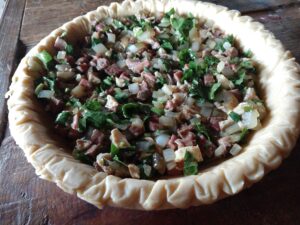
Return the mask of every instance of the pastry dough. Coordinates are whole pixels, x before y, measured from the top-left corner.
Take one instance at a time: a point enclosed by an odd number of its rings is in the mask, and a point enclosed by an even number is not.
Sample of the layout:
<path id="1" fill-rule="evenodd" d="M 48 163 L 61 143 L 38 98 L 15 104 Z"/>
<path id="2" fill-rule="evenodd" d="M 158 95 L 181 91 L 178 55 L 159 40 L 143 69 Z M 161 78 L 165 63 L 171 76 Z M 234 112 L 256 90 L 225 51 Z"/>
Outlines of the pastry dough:
<path id="1" fill-rule="evenodd" d="M 284 158 L 288 156 L 296 142 L 300 129 L 300 85 L 299 68 L 289 51 L 285 51 L 280 41 L 276 40 L 273 34 L 264 29 L 263 25 L 246 16 L 241 16 L 238 11 L 229 10 L 224 7 L 204 2 L 172 0 L 127 0 L 120 4 L 114 2 L 109 6 L 103 6 L 83 16 L 78 17 L 52 32 L 30 51 L 22 60 L 12 79 L 12 83 L 8 94 L 9 98 L 8 103 L 10 130 L 17 143 L 23 150 L 28 160 L 35 168 L 37 174 L 42 178 L 56 183 L 60 188 L 69 193 L 76 193 L 78 197 L 100 208 L 106 205 L 129 208 L 149 210 L 173 208 L 182 208 L 204 204 L 208 204 L 238 192 L 258 181 L 268 172 L 278 167 Z M 108 176 L 102 172 L 97 172 L 95 168 L 81 163 L 73 158 L 57 139 L 53 135 L 45 120 L 45 112 L 35 99 L 34 92 L 34 79 L 39 76 L 39 71 L 28 70 L 29 59 L 43 49 L 53 53 L 53 44 L 56 37 L 66 30 L 73 35 L 68 38 L 71 42 L 84 37 L 91 30 L 90 21 L 107 17 L 118 17 L 137 13 L 144 10 L 154 13 L 169 11 L 173 6 L 179 14 L 191 13 L 195 16 L 208 21 L 219 27 L 227 34 L 233 34 L 244 50 L 250 49 L 254 54 L 254 58 L 260 65 L 260 71 L 258 81 L 262 96 L 269 110 L 268 116 L 260 130 L 256 131 L 242 153 L 219 164 L 211 167 L 194 176 L 165 179 L 156 181 L 129 179 L 123 179 L 113 176 Z"/>

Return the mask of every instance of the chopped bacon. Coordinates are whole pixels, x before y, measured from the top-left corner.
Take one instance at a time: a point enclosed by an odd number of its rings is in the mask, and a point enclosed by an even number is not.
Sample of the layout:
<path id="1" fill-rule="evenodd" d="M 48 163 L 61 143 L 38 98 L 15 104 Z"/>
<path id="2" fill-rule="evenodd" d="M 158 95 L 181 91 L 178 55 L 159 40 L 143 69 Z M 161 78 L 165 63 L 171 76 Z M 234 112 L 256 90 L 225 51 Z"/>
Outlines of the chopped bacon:
<path id="1" fill-rule="evenodd" d="M 190 132 L 194 129 L 192 125 L 183 124 L 178 130 L 177 128 L 177 132 L 181 138 L 183 138 L 187 136 L 189 132 Z"/>
<path id="2" fill-rule="evenodd" d="M 96 69 L 99 71 L 105 69 L 109 66 L 109 61 L 105 58 L 98 58 L 96 61 Z"/>
<path id="3" fill-rule="evenodd" d="M 110 75 L 115 76 L 120 76 L 118 75 L 122 74 L 123 70 L 119 68 L 116 64 L 113 64 L 105 68 L 105 72 Z"/>
<path id="4" fill-rule="evenodd" d="M 106 27 L 105 23 L 98 23 L 95 27 L 96 31 L 99 32 L 104 32 Z"/>
<path id="5" fill-rule="evenodd" d="M 97 129 L 95 129 L 92 131 L 91 140 L 92 142 L 96 144 L 102 144 L 103 141 L 105 137 L 104 133 Z"/>
<path id="6" fill-rule="evenodd" d="M 148 84 L 150 88 L 154 88 L 156 81 L 156 79 L 154 75 L 149 72 L 147 72 L 143 71 L 141 74 L 141 75 L 147 83 Z"/>
<path id="7" fill-rule="evenodd" d="M 238 55 L 238 50 L 234 47 L 229 48 L 228 50 L 226 50 L 225 54 L 228 56 L 234 58 L 232 57 L 237 57 Z"/>
<path id="8" fill-rule="evenodd" d="M 182 147 L 191 146 L 195 145 L 196 141 L 196 135 L 192 132 L 188 132 L 187 135 L 186 134 L 184 138 L 175 140 L 175 142 L 178 146 L 178 148 Z"/>
<path id="9" fill-rule="evenodd" d="M 87 79 L 83 78 L 82 78 L 79 83 L 79 85 L 85 87 L 83 88 L 90 89 L 92 87 L 90 83 L 89 83 Z"/>
<path id="10" fill-rule="evenodd" d="M 175 109 L 175 106 L 172 100 L 169 100 L 166 102 L 165 109 L 170 110 L 171 110 L 171 111 Z"/>
<path id="11" fill-rule="evenodd" d="M 151 97 L 152 93 L 148 86 L 148 84 L 144 81 L 143 80 L 140 86 L 140 90 L 138 92 L 136 97 L 138 97 L 136 98 L 142 101 L 146 101 L 147 99 Z"/>
<path id="12" fill-rule="evenodd" d="M 220 130 L 219 122 L 225 119 L 222 117 L 211 117 L 209 121 L 210 123 L 211 128 L 214 129 L 214 130 L 219 132 Z"/>
<path id="13" fill-rule="evenodd" d="M 71 128 L 75 130 L 78 130 L 79 128 L 79 119 L 80 115 L 81 114 L 77 113 L 73 116 L 73 121 L 71 125 Z"/>
<path id="14" fill-rule="evenodd" d="M 227 136 L 225 137 L 223 137 L 219 139 L 218 140 L 219 145 L 224 145 L 226 147 L 230 147 L 232 143 L 231 138 Z"/>
<path id="15" fill-rule="evenodd" d="M 85 156 L 86 155 L 93 157 L 96 157 L 100 151 L 99 146 L 99 144 L 94 144 L 85 152 Z"/>
<path id="16" fill-rule="evenodd" d="M 183 72 L 180 70 L 176 70 L 173 75 L 176 82 L 180 82 L 183 75 Z"/>
<path id="17" fill-rule="evenodd" d="M 228 92 L 230 92 L 239 100 L 237 101 L 242 101 L 242 94 L 239 89 L 233 89 Z"/>
<path id="18" fill-rule="evenodd" d="M 127 72 L 122 72 L 122 73 L 119 78 L 122 79 L 130 81 L 128 80 L 130 80 L 129 75 Z"/>
<path id="19" fill-rule="evenodd" d="M 172 134 L 172 135 L 168 142 L 167 146 L 172 149 L 174 150 L 177 149 L 177 144 L 174 142 L 179 139 L 178 138 L 176 135 Z"/>
<path id="20" fill-rule="evenodd" d="M 215 82 L 214 76 L 212 75 L 205 75 L 204 78 L 204 85 L 209 87 L 213 85 Z"/>
<path id="21" fill-rule="evenodd" d="M 136 60 L 126 59 L 126 63 L 127 67 L 135 73 L 140 73 L 145 69 L 143 68 L 148 67 L 150 66 L 150 62 L 148 60 L 144 60 L 142 61 Z"/>
<path id="22" fill-rule="evenodd" d="M 160 128 L 159 121 L 158 117 L 154 116 L 150 118 L 149 123 L 149 128 L 151 131 L 155 131 L 159 129 Z"/>
<path id="23" fill-rule="evenodd" d="M 52 97 L 50 102 L 47 107 L 47 110 L 51 111 L 53 113 L 58 113 L 63 110 L 64 105 L 63 101 L 57 98 L 53 97 Z"/>
<path id="24" fill-rule="evenodd" d="M 89 140 L 78 139 L 77 141 L 76 139 L 76 149 L 80 150 L 84 150 L 88 148 L 92 145 L 92 142 Z"/>

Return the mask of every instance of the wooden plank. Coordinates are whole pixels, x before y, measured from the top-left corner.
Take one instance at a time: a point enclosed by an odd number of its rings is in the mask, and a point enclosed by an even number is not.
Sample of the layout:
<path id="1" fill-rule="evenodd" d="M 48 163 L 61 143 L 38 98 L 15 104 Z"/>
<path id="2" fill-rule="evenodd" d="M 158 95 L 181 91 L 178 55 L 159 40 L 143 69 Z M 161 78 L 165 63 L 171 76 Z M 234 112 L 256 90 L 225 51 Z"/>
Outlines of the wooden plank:
<path id="1" fill-rule="evenodd" d="M 25 0 L 10 0 L 7 4 L 6 9 L 3 15 L 3 18 L 0 25 L 0 47 L 1 51 L 0 58 L 0 110 L 0 144 L 3 137 L 3 132 L 7 122 L 6 117 L 7 112 L 6 101 L 3 96 L 4 96 L 8 89 L 9 84 L 11 75 L 14 70 L 15 66 L 16 53 L 21 23 L 22 21 L 23 11 L 25 3 Z"/>
<path id="2" fill-rule="evenodd" d="M 85 13 L 96 8 L 101 5 L 107 5 L 113 0 L 90 0 L 86 1 L 74 0 L 66 0 L 62 1 L 60 0 L 44 1 L 28 0 L 26 5 L 23 24 L 21 32 L 20 38 L 26 46 L 31 46 L 35 44 L 54 29 L 62 25 L 63 23 L 68 21 L 77 16 Z M 294 4 L 300 1 L 300 0 L 268 0 L 270 1 L 254 0 L 247 1 L 241 0 L 230 1 L 214 0 L 208 0 L 211 2 L 227 6 L 232 9 L 236 9 L 245 12 L 251 11 L 260 10 L 277 7 L 283 5 L 288 5 L 292 3 Z"/>
<path id="3" fill-rule="evenodd" d="M 86 1 L 76 0 L 71 0 L 63 1 L 59 0 L 47 1 L 40 1 L 28 0 L 25 9 L 24 19 L 20 36 L 20 40 L 27 46 L 31 46 L 37 42 L 56 28 L 76 17 L 94 9 L 101 5 L 107 5 L 113 0 L 90 0 Z"/>

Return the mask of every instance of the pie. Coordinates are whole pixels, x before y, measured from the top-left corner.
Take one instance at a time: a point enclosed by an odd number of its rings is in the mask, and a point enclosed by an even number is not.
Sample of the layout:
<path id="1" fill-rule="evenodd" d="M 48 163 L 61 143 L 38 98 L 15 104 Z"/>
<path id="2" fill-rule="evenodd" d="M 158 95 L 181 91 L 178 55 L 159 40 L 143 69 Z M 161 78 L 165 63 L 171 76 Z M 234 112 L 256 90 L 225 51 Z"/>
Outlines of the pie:
<path id="1" fill-rule="evenodd" d="M 294 59 L 278 40 L 260 24 L 248 17 L 214 4 L 190 1 L 125 1 L 121 4 L 113 3 L 108 7 L 102 6 L 96 10 L 65 24 L 46 37 L 23 58 L 13 78 L 8 95 L 9 120 L 11 133 L 40 177 L 54 182 L 66 192 L 73 193 L 100 208 L 106 205 L 147 210 L 190 207 L 194 205 L 207 204 L 236 193 L 261 179 L 265 173 L 277 167 L 293 148 L 299 133 L 298 66 Z"/>

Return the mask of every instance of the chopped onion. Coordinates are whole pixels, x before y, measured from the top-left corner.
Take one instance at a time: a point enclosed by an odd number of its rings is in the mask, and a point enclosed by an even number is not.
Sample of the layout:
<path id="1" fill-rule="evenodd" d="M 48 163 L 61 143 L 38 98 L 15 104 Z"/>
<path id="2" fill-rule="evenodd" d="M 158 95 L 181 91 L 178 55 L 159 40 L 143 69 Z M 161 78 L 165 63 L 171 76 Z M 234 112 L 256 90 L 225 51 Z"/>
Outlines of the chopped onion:
<path id="1" fill-rule="evenodd" d="M 157 144 L 161 147 L 164 148 L 167 144 L 170 138 L 170 136 L 166 134 L 160 134 L 160 135 L 155 138 L 157 139 L 155 139 Z"/>
<path id="2" fill-rule="evenodd" d="M 180 118 L 181 112 L 175 112 L 169 111 L 165 111 L 165 116 L 167 117 L 176 118 L 174 119 L 179 120 Z"/>
<path id="3" fill-rule="evenodd" d="M 242 147 L 240 145 L 236 144 L 234 144 L 230 150 L 229 153 L 234 156 L 238 154 L 238 152 L 239 154 L 242 149 Z"/>
<path id="4" fill-rule="evenodd" d="M 164 84 L 162 88 L 162 90 L 165 94 L 170 95 L 172 95 L 173 92 L 172 89 L 169 85 L 165 84 Z"/>
<path id="5" fill-rule="evenodd" d="M 176 165 L 175 161 L 170 161 L 172 162 L 168 162 L 166 165 L 168 171 L 169 169 L 169 171 L 174 169 L 176 166 Z"/>
<path id="6" fill-rule="evenodd" d="M 145 174 L 148 178 L 151 174 L 152 167 L 146 164 L 143 165 L 144 174 Z"/>
<path id="7" fill-rule="evenodd" d="M 223 45 L 224 49 L 227 50 L 232 47 L 230 43 L 226 41 Z"/>
<path id="8" fill-rule="evenodd" d="M 175 160 L 175 153 L 173 149 L 166 149 L 164 150 L 163 151 L 163 156 L 165 160 L 166 163 L 171 162 Z"/>
<path id="9" fill-rule="evenodd" d="M 131 83 L 133 84 L 129 84 L 128 87 L 130 93 L 133 94 L 137 94 L 139 90 L 139 85 L 136 83 Z"/>
<path id="10" fill-rule="evenodd" d="M 249 129 L 255 129 L 258 125 L 258 119 L 259 115 L 257 111 L 258 110 L 251 110 L 253 111 L 246 112 L 243 114 L 242 115 L 242 121 L 243 125 Z"/>
<path id="11" fill-rule="evenodd" d="M 163 116 L 162 115 L 159 119 L 159 123 L 164 126 L 167 127 L 174 127 L 176 126 L 176 122 L 175 118 Z"/>
<path id="12" fill-rule="evenodd" d="M 137 36 L 137 39 L 142 42 L 145 42 L 151 44 L 153 42 L 153 38 L 155 34 L 155 32 L 154 31 L 149 29 Z"/>
<path id="13" fill-rule="evenodd" d="M 140 141 L 136 142 L 137 151 L 138 150 L 142 151 L 146 151 L 150 150 L 150 149 L 153 144 L 154 143 L 152 143 L 148 141 Z"/>
<path id="14" fill-rule="evenodd" d="M 124 68 L 126 65 L 126 61 L 122 59 L 120 60 L 118 60 L 117 63 L 116 63 L 119 68 Z"/>
<path id="15" fill-rule="evenodd" d="M 152 60 L 153 68 L 158 69 L 161 71 L 165 71 L 166 68 L 162 59 L 157 58 L 153 58 Z"/>
<path id="16" fill-rule="evenodd" d="M 57 72 L 57 77 L 62 79 L 64 80 L 68 80 L 74 77 L 75 73 L 76 72 L 70 71 L 65 71 L 61 72 Z"/>
<path id="17" fill-rule="evenodd" d="M 116 37 L 116 35 L 112 33 L 106 33 L 108 42 L 113 43 L 115 43 Z"/>
<path id="18" fill-rule="evenodd" d="M 98 43 L 98 44 L 92 47 L 92 49 L 98 54 L 102 54 L 100 55 L 106 54 L 104 53 L 108 51 L 108 50 L 102 43 Z"/>
<path id="19" fill-rule="evenodd" d="M 223 156 L 226 152 L 226 147 L 224 145 L 220 145 L 215 151 L 214 153 L 215 157 L 218 157 Z"/>
<path id="20" fill-rule="evenodd" d="M 62 60 L 64 60 L 66 56 L 66 51 L 58 51 L 57 55 L 57 59 Z"/>
<path id="21" fill-rule="evenodd" d="M 162 90 L 158 89 L 160 90 L 154 91 L 152 93 L 152 98 L 157 98 L 165 96 L 165 94 Z"/>
<path id="22" fill-rule="evenodd" d="M 191 50 L 196 52 L 199 51 L 200 47 L 200 42 L 198 41 L 194 41 L 193 43 L 192 41 Z"/>
<path id="23" fill-rule="evenodd" d="M 225 62 L 224 61 L 220 61 L 217 66 L 217 72 L 220 73 L 222 72 L 225 66 Z"/>
<path id="24" fill-rule="evenodd" d="M 38 98 L 44 98 L 49 99 L 54 96 L 54 91 L 48 90 L 41 90 L 38 94 Z"/>
<path id="25" fill-rule="evenodd" d="M 140 51 L 141 50 L 146 48 L 146 45 L 143 43 L 135 43 L 137 44 L 132 44 L 127 47 L 127 50 L 132 53 L 136 53 Z"/>
<path id="26" fill-rule="evenodd" d="M 241 130 L 240 126 L 236 123 L 234 123 L 234 124 L 226 128 L 223 135 L 221 136 L 227 136 L 235 133 L 240 131 Z"/>
<path id="27" fill-rule="evenodd" d="M 71 66 L 67 64 L 59 64 L 54 67 L 58 70 L 56 71 L 62 72 L 67 71 L 71 69 Z"/>

